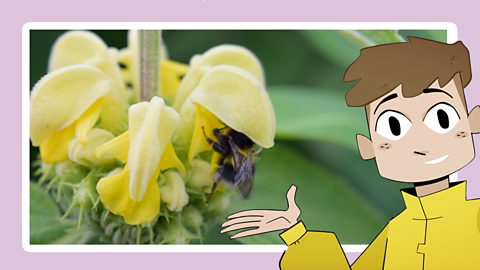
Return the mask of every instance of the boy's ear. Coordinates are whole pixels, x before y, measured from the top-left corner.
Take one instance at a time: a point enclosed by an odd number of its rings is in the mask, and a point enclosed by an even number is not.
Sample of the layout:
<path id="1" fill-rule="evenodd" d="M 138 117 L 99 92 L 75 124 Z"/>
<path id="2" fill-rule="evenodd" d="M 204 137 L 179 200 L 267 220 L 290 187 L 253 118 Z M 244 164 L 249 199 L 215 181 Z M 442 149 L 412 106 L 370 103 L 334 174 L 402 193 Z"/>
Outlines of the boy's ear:
<path id="1" fill-rule="evenodd" d="M 364 160 L 368 160 L 374 158 L 375 156 L 373 145 L 373 142 L 368 138 L 362 135 L 358 134 L 357 135 L 357 143 L 359 151 L 361 156 Z"/>
<path id="2" fill-rule="evenodd" d="M 470 126 L 471 133 L 480 133 L 480 106 L 477 105 L 470 113 L 468 116 L 468 118 Z"/>

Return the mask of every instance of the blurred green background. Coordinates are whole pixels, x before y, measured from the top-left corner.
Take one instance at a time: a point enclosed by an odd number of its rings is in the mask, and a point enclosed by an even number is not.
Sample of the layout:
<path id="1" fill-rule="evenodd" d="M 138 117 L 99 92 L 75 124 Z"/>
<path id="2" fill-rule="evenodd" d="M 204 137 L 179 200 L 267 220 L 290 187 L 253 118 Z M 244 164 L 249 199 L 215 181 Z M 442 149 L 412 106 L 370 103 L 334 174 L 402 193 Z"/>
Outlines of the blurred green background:
<path id="1" fill-rule="evenodd" d="M 360 49 L 367 45 L 397 42 L 411 35 L 446 42 L 447 30 L 358 31 L 355 39 L 349 32 L 322 30 L 285 31 L 277 30 L 164 30 L 162 35 L 169 52 L 169 58 L 186 64 L 194 54 L 202 53 L 213 46 L 226 43 L 243 45 L 255 53 L 262 62 L 266 75 L 268 91 L 275 110 L 277 127 L 274 147 L 263 151 L 257 169 L 253 191 L 248 201 L 234 197 L 229 208 L 230 213 L 251 209 L 286 209 L 286 192 L 293 183 L 298 187 L 296 201 L 302 211 L 301 218 L 309 230 L 334 231 L 342 244 L 368 244 L 392 217 L 398 214 L 404 207 L 399 189 L 410 185 L 386 180 L 379 176 L 374 160 L 362 161 L 357 149 L 355 137 L 357 133 L 368 135 L 364 108 L 350 108 L 345 104 L 344 95 L 354 83 L 343 83 L 343 76 L 346 69 L 359 55 Z M 47 72 L 48 58 L 52 44 L 63 31 L 32 30 L 30 34 L 30 88 Z M 122 48 L 127 46 L 127 31 L 113 30 L 94 31 L 110 46 Z M 240 239 L 241 243 L 258 244 L 282 244 L 277 232 Z M 220 223 L 209 232 L 204 244 L 233 244 L 238 243 L 219 233 L 221 229 Z M 39 150 L 31 146 L 31 161 L 36 159 Z M 56 206 L 48 202 L 50 208 Z"/>

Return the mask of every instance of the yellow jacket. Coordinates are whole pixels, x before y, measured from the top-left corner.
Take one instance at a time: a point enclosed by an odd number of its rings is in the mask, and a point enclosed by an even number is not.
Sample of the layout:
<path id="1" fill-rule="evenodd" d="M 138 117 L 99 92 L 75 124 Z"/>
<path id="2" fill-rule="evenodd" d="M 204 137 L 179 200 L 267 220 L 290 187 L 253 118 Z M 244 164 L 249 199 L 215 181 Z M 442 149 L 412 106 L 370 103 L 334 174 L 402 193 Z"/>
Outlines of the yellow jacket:
<path id="1" fill-rule="evenodd" d="M 466 200 L 466 182 L 451 184 L 450 188 L 441 191 L 424 197 L 416 197 L 413 189 L 401 190 L 406 205 L 406 209 L 390 221 L 369 246 L 350 268 L 355 270 L 364 269 L 372 270 L 381 269 L 406 269 L 410 270 L 423 269 L 480 269 L 480 200 Z M 340 245 L 334 233 L 327 232 L 307 231 L 301 221 L 280 235 L 288 247 L 281 260 L 280 265 L 282 269 L 350 269 Z"/>

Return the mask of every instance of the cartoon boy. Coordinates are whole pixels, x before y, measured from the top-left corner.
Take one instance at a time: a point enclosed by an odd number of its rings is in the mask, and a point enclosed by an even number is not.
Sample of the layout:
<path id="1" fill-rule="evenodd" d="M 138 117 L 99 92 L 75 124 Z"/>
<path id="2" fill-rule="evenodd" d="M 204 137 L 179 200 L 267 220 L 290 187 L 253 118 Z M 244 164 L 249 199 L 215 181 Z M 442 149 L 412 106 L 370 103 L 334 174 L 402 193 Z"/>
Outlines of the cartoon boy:
<path id="1" fill-rule="evenodd" d="M 413 183 L 414 187 L 401 190 L 407 208 L 392 219 L 351 267 L 353 269 L 480 269 L 480 200 L 466 200 L 466 182 L 449 183 L 449 175 L 459 170 L 472 161 L 475 155 L 472 134 L 480 132 L 480 107 L 476 106 L 468 115 L 463 89 L 471 81 L 471 70 L 468 49 L 459 41 L 452 45 L 409 36 L 409 42 L 381 45 L 363 49 L 359 57 L 345 72 L 344 82 L 359 80 L 346 95 L 347 104 L 354 107 L 365 106 L 370 136 L 357 135 L 357 144 L 362 158 L 366 160 L 375 158 L 378 170 L 382 177 L 395 181 Z M 303 223 L 297 220 L 301 212 L 295 203 L 296 186 L 292 186 L 287 194 L 289 207 L 287 211 L 257 210 L 243 211 L 230 216 L 222 232 L 254 227 L 258 228 L 241 232 L 231 237 L 236 238 L 278 230 L 286 230 L 280 235 L 288 247 L 280 262 L 281 269 L 350 269 L 349 265 L 334 233 L 328 232 L 307 231 Z"/>

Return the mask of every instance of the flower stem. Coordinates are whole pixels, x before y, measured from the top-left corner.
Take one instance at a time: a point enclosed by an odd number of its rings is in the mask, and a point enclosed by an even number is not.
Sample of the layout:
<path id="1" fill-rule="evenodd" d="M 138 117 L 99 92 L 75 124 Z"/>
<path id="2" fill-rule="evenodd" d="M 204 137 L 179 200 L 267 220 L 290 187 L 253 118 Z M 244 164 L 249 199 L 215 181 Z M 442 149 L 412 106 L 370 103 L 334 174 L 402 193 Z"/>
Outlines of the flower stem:
<path id="1" fill-rule="evenodd" d="M 141 235 L 142 231 L 142 227 L 139 225 L 137 225 L 137 229 L 136 244 L 139 245 L 140 243 Z"/>
<path id="2" fill-rule="evenodd" d="M 153 96 L 160 96 L 160 62 L 161 40 L 161 30 L 139 30 L 138 34 L 139 38 L 139 89 L 140 87 L 139 96 L 139 101 L 150 101 Z"/>

